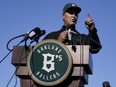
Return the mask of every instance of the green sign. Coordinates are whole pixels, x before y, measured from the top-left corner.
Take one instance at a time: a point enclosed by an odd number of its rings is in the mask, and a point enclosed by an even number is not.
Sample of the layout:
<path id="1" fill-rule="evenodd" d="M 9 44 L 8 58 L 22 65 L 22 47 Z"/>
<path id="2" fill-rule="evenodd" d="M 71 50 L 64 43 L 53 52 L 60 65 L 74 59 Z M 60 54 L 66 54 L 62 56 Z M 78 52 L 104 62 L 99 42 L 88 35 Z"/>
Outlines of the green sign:
<path id="1" fill-rule="evenodd" d="M 34 81 L 39 84 L 45 86 L 51 86 L 59 84 L 65 80 L 68 76 L 71 70 L 72 66 L 72 58 L 70 53 L 68 49 L 64 44 L 59 42 L 55 40 L 50 39 L 48 40 L 44 40 L 36 45 L 33 49 L 29 54 L 27 62 L 27 66 L 29 71 L 29 74 Z"/>

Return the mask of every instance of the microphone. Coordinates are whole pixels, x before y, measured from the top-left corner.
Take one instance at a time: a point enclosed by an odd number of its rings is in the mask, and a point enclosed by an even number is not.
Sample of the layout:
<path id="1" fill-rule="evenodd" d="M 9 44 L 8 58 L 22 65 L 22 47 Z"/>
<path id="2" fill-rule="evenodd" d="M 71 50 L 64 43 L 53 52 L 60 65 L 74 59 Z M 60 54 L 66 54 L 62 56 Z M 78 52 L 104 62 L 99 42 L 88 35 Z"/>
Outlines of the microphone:
<path id="1" fill-rule="evenodd" d="M 77 35 L 78 34 L 70 29 L 67 30 L 68 34 L 68 38 L 70 42 L 72 38 L 72 34 L 73 34 Z"/>
<path id="2" fill-rule="evenodd" d="M 41 30 L 40 33 L 37 34 L 37 37 L 40 37 L 46 33 L 46 31 L 45 30 Z"/>
<path id="3" fill-rule="evenodd" d="M 30 31 L 26 33 L 24 38 L 21 42 L 27 41 L 29 39 L 34 40 L 34 41 L 38 38 L 45 34 L 47 32 L 45 30 L 41 30 L 41 29 L 37 27 L 35 28 Z"/>
<path id="4" fill-rule="evenodd" d="M 71 33 L 71 29 L 67 30 L 68 32 L 68 40 L 71 41 L 72 37 Z"/>
<path id="5" fill-rule="evenodd" d="M 72 44 L 72 49 L 75 53 L 76 51 L 76 45 L 74 39 L 73 40 L 72 35 L 75 34 L 76 36 L 77 33 L 73 31 L 69 28 L 67 31 L 68 33 L 68 41 L 69 39 L 71 46 Z"/>
<path id="6" fill-rule="evenodd" d="M 70 31 L 70 33 L 77 35 L 77 33 L 73 31 Z"/>
<path id="7" fill-rule="evenodd" d="M 39 34 L 38 32 L 37 35 L 33 38 L 31 44 L 33 41 L 38 42 L 39 38 L 47 32 L 45 30 L 41 30 Z"/>

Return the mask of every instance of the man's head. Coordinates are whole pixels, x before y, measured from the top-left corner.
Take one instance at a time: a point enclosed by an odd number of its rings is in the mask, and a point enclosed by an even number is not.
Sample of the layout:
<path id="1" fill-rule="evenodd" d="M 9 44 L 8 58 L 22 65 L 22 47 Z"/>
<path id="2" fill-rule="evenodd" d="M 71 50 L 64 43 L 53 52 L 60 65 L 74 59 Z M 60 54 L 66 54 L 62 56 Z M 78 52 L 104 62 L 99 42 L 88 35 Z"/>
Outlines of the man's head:
<path id="1" fill-rule="evenodd" d="M 78 16 L 78 15 L 81 11 L 81 8 L 76 5 L 77 4 L 72 3 L 68 3 L 64 6 L 63 10 L 63 14 L 62 14 L 64 22 L 65 27 L 66 26 L 70 26 L 69 27 L 76 24 Z"/>
<path id="2" fill-rule="evenodd" d="M 107 81 L 106 81 L 102 83 L 103 87 L 111 87 L 109 82 Z"/>

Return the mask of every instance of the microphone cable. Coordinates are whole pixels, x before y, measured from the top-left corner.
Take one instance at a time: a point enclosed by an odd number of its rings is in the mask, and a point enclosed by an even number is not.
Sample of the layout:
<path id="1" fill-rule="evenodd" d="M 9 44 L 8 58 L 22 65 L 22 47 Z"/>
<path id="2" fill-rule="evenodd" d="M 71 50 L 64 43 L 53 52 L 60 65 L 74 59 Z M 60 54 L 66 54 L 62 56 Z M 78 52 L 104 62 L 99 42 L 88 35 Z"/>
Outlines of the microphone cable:
<path id="1" fill-rule="evenodd" d="M 78 78 L 81 82 L 82 80 L 82 67 L 84 67 L 83 64 L 83 59 L 84 61 L 83 56 L 83 51 L 84 53 L 83 49 L 84 51 L 83 44 L 83 34 L 78 33 L 71 31 L 70 31 L 73 35 L 70 36 L 72 37 L 70 38 L 75 39 L 71 36 L 75 35 L 73 36 L 78 37 L 79 35 L 79 40 L 77 41 L 79 41 L 79 46 L 78 44 L 80 51 L 80 55 L 79 56 L 80 60 L 79 61 L 79 65 L 76 66 L 79 67 L 79 72 L 78 70 L 79 74 L 79 78 Z M 75 53 L 78 49 L 76 49 L 76 46 L 78 45 L 76 45 L 78 42 L 76 43 L 72 42 L 72 39 L 71 42 L 72 48 Z M 73 41 L 74 41 L 75 40 L 73 40 Z M 73 43 L 73 44 L 72 45 L 72 43 Z"/>
<path id="2" fill-rule="evenodd" d="M 11 41 L 17 38 L 25 36 L 25 34 L 23 34 L 18 36 L 17 36 L 13 38 L 8 41 L 7 46 L 6 46 L 9 51 L 13 51 L 13 49 L 10 49 L 8 46 Z M 17 46 L 22 43 L 22 41 L 18 43 Z"/>
<path id="3" fill-rule="evenodd" d="M 83 35 L 81 34 L 79 34 L 80 36 L 79 40 L 80 44 L 80 61 L 78 62 L 80 62 L 79 66 L 80 68 L 80 72 L 79 73 L 80 77 L 79 78 L 81 82 L 82 80 L 82 67 L 85 67 L 81 65 L 83 64 Z"/>
<path id="4" fill-rule="evenodd" d="M 19 58 L 18 65 L 17 65 L 15 70 L 10 79 L 6 86 L 7 87 L 8 87 L 14 76 L 15 76 L 15 80 L 16 78 L 14 87 L 18 86 L 17 85 L 17 78 L 16 73 L 17 75 L 17 70 L 19 69 L 21 61 L 26 58 L 27 58 L 27 52 L 26 52 L 24 57 L 22 58 L 25 47 L 23 46 L 20 57 Z"/>
<path id="5" fill-rule="evenodd" d="M 4 62 L 2 61 L 8 57 L 8 55 L 13 51 L 9 51 L 6 56 L 1 59 L 0 62 L 0 63 Z"/>
<path id="6" fill-rule="evenodd" d="M 5 86 L 7 87 L 8 87 L 8 86 L 13 78 L 14 76 L 15 75 L 16 75 L 18 69 L 22 60 L 27 57 L 27 53 L 25 53 L 26 55 L 23 59 L 22 57 L 24 49 L 25 48 L 27 48 L 26 43 L 27 39 L 29 39 L 30 38 L 31 40 L 31 36 L 26 38 L 25 38 L 16 45 L 17 46 L 20 44 L 25 41 L 25 46 L 23 46 L 23 50 L 22 50 L 20 58 L 17 66 L 16 65 L 16 70 L 14 72 L 7 85 Z M 9 52 L 0 62 L 1 63 L 5 58 L 6 60 L 6 57 L 14 50 L 9 48 L 9 43 L 13 40 L 20 37 L 26 36 L 26 34 L 22 34 L 22 35 L 17 36 L 9 40 L 6 46 L 9 51 Z M 39 29 L 38 28 L 33 30 L 37 32 L 33 32 L 36 33 L 40 32 L 39 31 Z M 14 87 L 16 87 L 17 83 L 17 75 L 16 77 L 16 81 Z M 43 32 L 39 35 L 41 36 L 45 34 L 45 30 L 44 32 L 42 31 Z M 26 49 L 25 50 L 28 52 Z M 35 35 L 37 34 L 33 34 Z M 31 31 L 31 33 L 32 33 L 32 32 Z M 30 33 L 29 32 L 29 34 L 30 34 Z M 32 39 L 33 39 L 33 38 L 32 37 Z M 37 40 L 38 40 L 38 39 L 37 38 Z M 30 42 L 30 44 L 31 44 L 31 43 Z M 22 59 L 21 60 L 21 58 L 22 58 Z"/>
<path id="7" fill-rule="evenodd" d="M 7 87 L 8 87 L 8 86 L 13 78 L 15 74 L 15 72 L 14 72 L 6 86 Z M 17 77 L 16 79 L 16 84 L 17 82 Z M 15 87 L 15 86 L 14 85 L 14 87 Z"/>
<path id="8" fill-rule="evenodd" d="M 8 48 L 6 49 L 10 51 L 6 54 L 6 56 L 1 59 L 0 62 L 0 63 L 4 62 L 2 61 L 7 58 L 9 54 L 14 50 L 12 48 L 11 50 L 8 46 L 11 41 L 15 39 L 26 35 L 24 34 L 17 36 L 13 38 L 8 41 L 6 47 Z M 23 42 L 19 42 L 16 46 L 17 46 Z"/>
<path id="9" fill-rule="evenodd" d="M 78 33 L 71 31 L 66 30 L 69 31 L 67 32 L 71 34 L 72 32 L 73 35 L 72 34 L 70 38 L 73 38 L 72 36 L 74 35 L 77 36 L 79 35 L 80 39 L 79 37 L 79 44 L 80 50 L 80 54 L 79 58 L 80 56 L 80 62 L 79 60 L 80 64 L 76 66 L 79 66 L 79 71 L 80 69 L 79 74 L 79 80 L 82 81 L 82 67 L 85 67 L 81 65 L 83 64 L 83 34 Z M 76 43 L 73 42 L 72 39 L 71 40 L 70 42 L 72 46 L 72 49 L 75 53 L 76 51 Z M 69 35 L 67 36 L 69 37 Z"/>
<path id="10" fill-rule="evenodd" d="M 13 78 L 16 74 L 17 71 L 19 67 L 18 68 L 19 64 L 18 62 L 18 65 L 15 70 L 9 81 L 6 86 L 7 87 L 8 87 Z M 17 76 L 16 79 L 14 87 L 16 87 L 17 83 Z M 19 60 L 22 60 L 21 59 L 23 51 L 22 49 L 21 55 Z M 21 61 L 19 61 L 19 62 L 20 62 Z"/>

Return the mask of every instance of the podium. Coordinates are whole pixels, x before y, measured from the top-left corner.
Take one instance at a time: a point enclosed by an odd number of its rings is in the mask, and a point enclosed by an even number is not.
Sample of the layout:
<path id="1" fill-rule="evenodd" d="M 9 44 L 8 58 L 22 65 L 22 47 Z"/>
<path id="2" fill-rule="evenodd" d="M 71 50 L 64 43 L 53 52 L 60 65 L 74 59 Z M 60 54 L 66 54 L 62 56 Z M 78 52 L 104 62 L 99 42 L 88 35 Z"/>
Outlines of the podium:
<path id="1" fill-rule="evenodd" d="M 88 84 L 88 76 L 92 74 L 93 70 L 92 71 L 93 67 L 93 63 L 92 58 L 90 51 L 90 47 L 87 45 L 76 45 L 76 52 L 72 51 L 71 47 L 73 46 L 69 45 L 66 45 L 66 46 L 70 52 L 72 56 L 73 60 L 72 70 L 70 74 L 67 79 L 63 82 L 57 85 L 53 86 L 54 87 L 83 87 Z M 16 76 L 20 78 L 20 87 L 46 87 L 41 85 L 40 85 L 34 82 L 31 78 L 28 72 L 27 65 L 26 66 L 27 59 L 28 53 L 29 55 L 28 51 L 26 51 L 24 46 L 15 46 L 13 47 L 12 62 L 11 62 L 16 68 Z"/>

